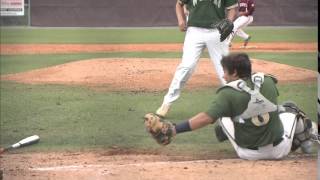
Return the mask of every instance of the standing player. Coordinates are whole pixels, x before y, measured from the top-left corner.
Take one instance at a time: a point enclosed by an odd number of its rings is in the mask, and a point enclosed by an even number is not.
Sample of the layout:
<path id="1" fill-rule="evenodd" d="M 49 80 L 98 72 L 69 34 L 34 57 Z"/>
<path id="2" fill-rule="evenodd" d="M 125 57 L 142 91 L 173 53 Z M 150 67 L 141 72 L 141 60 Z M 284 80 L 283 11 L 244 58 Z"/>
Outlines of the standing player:
<path id="1" fill-rule="evenodd" d="M 161 106 L 155 113 L 164 117 L 168 112 L 172 103 L 179 98 L 181 90 L 189 79 L 195 69 L 202 52 L 207 47 L 211 60 L 215 66 L 215 69 L 218 75 L 221 85 L 225 83 L 223 76 L 223 70 L 220 63 L 222 56 L 229 54 L 229 48 L 225 38 L 227 37 L 220 25 L 230 24 L 226 27 L 231 30 L 226 34 L 228 35 L 232 30 L 233 26 L 231 22 L 234 20 L 237 4 L 236 0 L 178 0 L 176 4 L 176 12 L 179 28 L 182 31 L 186 31 L 184 43 L 182 61 L 177 68 L 170 86 Z M 183 8 L 187 5 L 188 12 Z M 227 10 L 227 14 L 225 14 L 225 10 Z M 184 16 L 188 13 L 188 17 Z"/>
<path id="2" fill-rule="evenodd" d="M 225 73 L 226 85 L 218 90 L 216 99 L 206 111 L 200 113 L 181 123 L 174 125 L 168 121 L 160 119 L 159 117 L 151 113 L 145 115 L 145 124 L 146 128 L 159 144 L 165 145 L 169 144 L 174 136 L 186 132 L 192 131 L 214 123 L 218 121 L 220 125 L 216 130 L 216 134 L 219 141 L 229 139 L 235 150 L 240 158 L 249 160 L 268 159 L 280 159 L 288 155 L 290 151 L 294 151 L 300 147 L 304 153 L 312 153 L 312 140 L 317 140 L 317 125 L 313 122 L 293 103 L 288 102 L 281 105 L 277 104 L 279 94 L 276 85 L 277 81 L 273 76 L 260 73 L 251 74 L 252 68 L 251 63 L 247 54 L 241 53 L 224 57 L 221 62 Z"/>
<path id="3" fill-rule="evenodd" d="M 234 21 L 234 27 L 233 32 L 228 39 L 229 46 L 231 46 L 231 42 L 233 39 L 235 34 L 245 40 L 244 41 L 243 47 L 245 48 L 251 38 L 251 36 L 244 32 L 243 29 L 253 22 L 253 13 L 255 9 L 255 7 L 254 0 L 239 0 L 238 18 Z"/>

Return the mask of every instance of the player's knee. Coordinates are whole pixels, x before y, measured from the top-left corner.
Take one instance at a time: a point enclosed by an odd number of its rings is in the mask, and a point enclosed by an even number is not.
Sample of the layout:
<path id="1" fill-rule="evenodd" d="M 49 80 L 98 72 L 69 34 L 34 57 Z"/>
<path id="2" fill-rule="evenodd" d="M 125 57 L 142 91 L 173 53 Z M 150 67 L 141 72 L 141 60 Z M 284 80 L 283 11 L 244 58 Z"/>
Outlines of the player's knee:
<path id="1" fill-rule="evenodd" d="M 296 126 L 292 143 L 291 151 L 294 151 L 301 147 L 302 152 L 307 153 L 311 153 L 312 145 L 311 137 L 313 132 L 313 125 L 312 120 L 308 118 L 306 114 L 295 104 L 291 102 L 287 103 L 285 103 L 284 106 L 286 110 L 296 115 Z"/>
<path id="2" fill-rule="evenodd" d="M 295 131 L 291 150 L 294 151 L 300 147 L 301 147 L 302 152 L 307 153 L 311 153 L 312 146 L 311 135 L 312 121 L 309 119 L 305 119 L 299 118 L 298 120 L 297 118 L 297 123 Z"/>
<path id="3" fill-rule="evenodd" d="M 216 137 L 219 142 L 222 142 L 228 139 L 227 135 L 225 133 L 220 125 L 217 125 L 217 127 L 216 125 L 214 129 Z"/>

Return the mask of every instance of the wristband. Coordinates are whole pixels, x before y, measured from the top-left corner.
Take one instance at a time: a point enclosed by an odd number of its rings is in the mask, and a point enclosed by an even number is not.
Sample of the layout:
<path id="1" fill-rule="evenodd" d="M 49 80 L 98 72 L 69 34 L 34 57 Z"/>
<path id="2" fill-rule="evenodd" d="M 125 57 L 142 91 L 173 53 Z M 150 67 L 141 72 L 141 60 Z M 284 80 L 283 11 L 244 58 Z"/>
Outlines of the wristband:
<path id="1" fill-rule="evenodd" d="M 177 134 L 180 133 L 191 131 L 191 128 L 188 120 L 185 121 L 175 126 L 175 129 Z"/>

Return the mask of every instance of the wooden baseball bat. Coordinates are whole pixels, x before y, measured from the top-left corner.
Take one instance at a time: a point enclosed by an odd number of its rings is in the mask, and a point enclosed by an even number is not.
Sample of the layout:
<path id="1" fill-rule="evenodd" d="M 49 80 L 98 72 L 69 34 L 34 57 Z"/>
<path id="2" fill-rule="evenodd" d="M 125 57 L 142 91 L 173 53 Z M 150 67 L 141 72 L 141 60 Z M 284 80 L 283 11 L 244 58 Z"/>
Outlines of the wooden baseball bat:
<path id="1" fill-rule="evenodd" d="M 38 135 L 34 135 L 29 137 L 28 137 L 21 140 L 20 141 L 5 148 L 0 148 L 0 154 L 6 151 L 8 151 L 12 149 L 16 149 L 22 147 L 34 144 L 38 142 L 39 142 L 40 138 Z"/>

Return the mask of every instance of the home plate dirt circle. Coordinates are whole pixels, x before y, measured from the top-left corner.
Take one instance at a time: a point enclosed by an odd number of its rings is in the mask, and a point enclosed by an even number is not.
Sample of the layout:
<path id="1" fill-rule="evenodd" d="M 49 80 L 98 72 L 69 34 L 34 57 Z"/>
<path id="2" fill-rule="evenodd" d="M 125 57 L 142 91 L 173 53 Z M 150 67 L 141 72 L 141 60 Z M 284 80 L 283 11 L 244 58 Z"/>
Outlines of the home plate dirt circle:
<path id="1" fill-rule="evenodd" d="M 234 179 L 241 180 L 248 180 L 255 179 L 264 180 L 277 179 L 281 180 L 288 179 L 316 179 L 317 175 L 317 157 L 292 157 L 279 161 L 250 161 L 238 159 L 205 159 L 207 160 L 190 159 L 190 157 L 176 157 L 161 155 L 143 155 L 139 154 L 129 155 L 109 155 L 102 151 L 96 151 L 94 152 L 74 152 L 52 153 L 38 153 L 6 154 L 1 159 L 1 163 L 5 164 L 4 175 L 4 179 L 16 180 L 25 179 L 23 180 L 44 179 L 66 179 L 70 180 L 87 179 L 101 179 L 124 180 L 130 179 L 153 180 L 173 179 L 178 180 L 210 180 L 214 179 L 225 180 L 230 180 Z"/>

